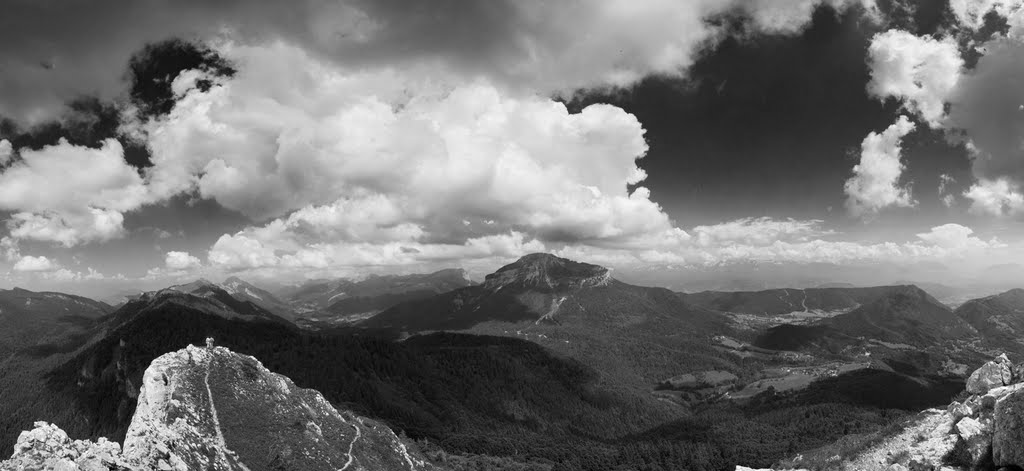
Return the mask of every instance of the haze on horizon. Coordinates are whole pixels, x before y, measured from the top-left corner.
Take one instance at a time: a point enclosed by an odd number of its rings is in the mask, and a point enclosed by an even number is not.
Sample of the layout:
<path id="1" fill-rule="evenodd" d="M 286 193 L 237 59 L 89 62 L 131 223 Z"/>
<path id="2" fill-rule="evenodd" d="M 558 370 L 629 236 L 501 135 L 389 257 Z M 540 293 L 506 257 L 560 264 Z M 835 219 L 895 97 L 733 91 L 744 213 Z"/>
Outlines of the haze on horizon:
<path id="1" fill-rule="evenodd" d="M 544 252 L 610 267 L 622 280 L 680 290 L 809 287 L 824 284 L 938 283 L 987 293 L 1012 287 L 1024 274 L 1024 99 L 1015 85 L 1024 79 L 1024 1 L 895 2 L 888 0 L 734 0 L 554 2 L 433 2 L 429 10 L 395 0 L 269 3 L 251 0 L 4 2 L 0 48 L 0 285 L 102 296 L 126 289 L 151 289 L 204 277 L 218 281 L 232 275 L 269 286 L 309 279 L 464 268 L 475 280 L 527 253 Z"/>

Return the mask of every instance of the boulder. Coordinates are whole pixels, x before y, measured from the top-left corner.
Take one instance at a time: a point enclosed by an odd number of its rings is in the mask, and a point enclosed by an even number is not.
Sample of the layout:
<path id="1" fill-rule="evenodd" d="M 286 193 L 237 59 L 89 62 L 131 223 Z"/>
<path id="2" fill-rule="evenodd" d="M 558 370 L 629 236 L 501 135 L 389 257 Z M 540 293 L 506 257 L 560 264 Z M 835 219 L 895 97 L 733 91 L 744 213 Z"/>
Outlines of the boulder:
<path id="1" fill-rule="evenodd" d="M 973 372 L 967 381 L 966 386 L 967 391 L 972 394 L 984 394 L 992 389 L 1012 384 L 1012 364 L 1004 353 L 993 360 L 986 363 L 981 367 Z"/>
<path id="2" fill-rule="evenodd" d="M 994 426 L 992 442 L 993 461 L 996 466 L 1013 466 L 1024 467 L 1024 415 L 1024 391 L 1018 389 L 997 401 L 995 405 L 994 416 Z"/>
<path id="3" fill-rule="evenodd" d="M 971 459 L 971 464 L 975 467 L 979 467 L 988 461 L 991 457 L 991 446 L 992 428 L 990 420 L 982 420 L 980 421 L 970 417 L 963 417 L 956 425 L 956 429 L 958 434 L 964 441 Z"/>
<path id="4" fill-rule="evenodd" d="M 954 423 L 964 417 L 968 417 L 974 414 L 972 408 L 965 403 L 954 401 L 949 406 L 946 411 L 952 416 Z"/>

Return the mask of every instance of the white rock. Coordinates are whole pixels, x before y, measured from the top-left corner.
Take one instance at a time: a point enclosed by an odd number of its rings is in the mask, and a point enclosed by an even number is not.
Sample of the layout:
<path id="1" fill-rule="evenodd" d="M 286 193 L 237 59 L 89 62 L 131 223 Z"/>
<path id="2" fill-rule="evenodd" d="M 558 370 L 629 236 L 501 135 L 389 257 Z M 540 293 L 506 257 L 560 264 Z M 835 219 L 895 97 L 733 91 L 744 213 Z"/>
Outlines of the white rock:
<path id="1" fill-rule="evenodd" d="M 984 394 L 992 389 L 1011 384 L 1012 380 L 1012 365 L 1004 353 L 995 359 L 986 363 L 972 373 L 967 382 L 966 387 L 967 391 L 972 394 Z"/>

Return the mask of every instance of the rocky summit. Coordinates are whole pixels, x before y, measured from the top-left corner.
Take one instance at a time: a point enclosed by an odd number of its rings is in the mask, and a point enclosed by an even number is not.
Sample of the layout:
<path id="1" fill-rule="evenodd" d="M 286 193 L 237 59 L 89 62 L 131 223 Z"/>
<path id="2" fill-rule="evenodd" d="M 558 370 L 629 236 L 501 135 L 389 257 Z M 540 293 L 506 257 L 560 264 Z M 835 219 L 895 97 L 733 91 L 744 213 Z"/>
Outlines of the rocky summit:
<path id="1" fill-rule="evenodd" d="M 486 276 L 484 288 L 495 291 L 511 286 L 552 291 L 563 291 L 577 288 L 607 284 L 610 279 L 610 273 L 607 268 L 591 264 L 578 262 L 543 253 L 534 253 L 522 257 L 515 262 L 502 267 L 494 273 Z"/>
<path id="2" fill-rule="evenodd" d="M 136 411 L 122 447 L 101 437 L 98 441 L 72 440 L 58 426 L 38 421 L 34 429 L 21 434 L 10 459 L 0 463 L 0 471 L 35 469 L 72 470 L 257 470 L 268 469 L 299 470 L 421 470 L 436 469 L 415 450 L 382 424 L 333 407 L 315 390 L 299 388 L 287 377 L 270 372 L 257 359 L 209 344 L 206 348 L 193 346 L 158 357 L 145 372 Z"/>

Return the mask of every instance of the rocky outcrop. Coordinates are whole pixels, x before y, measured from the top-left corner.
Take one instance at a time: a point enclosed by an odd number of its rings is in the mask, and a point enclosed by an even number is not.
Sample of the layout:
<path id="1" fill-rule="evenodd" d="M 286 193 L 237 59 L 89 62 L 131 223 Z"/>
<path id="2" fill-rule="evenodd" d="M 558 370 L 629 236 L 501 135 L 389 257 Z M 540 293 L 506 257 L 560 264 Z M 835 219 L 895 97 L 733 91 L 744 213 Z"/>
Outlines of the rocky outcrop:
<path id="1" fill-rule="evenodd" d="M 426 470 L 435 468 L 384 425 L 332 407 L 319 392 L 297 387 L 290 379 L 269 371 L 255 358 L 210 345 L 206 347 L 191 347 L 156 358 L 146 371 L 135 414 L 129 427 L 123 448 L 102 438 L 96 442 L 72 440 L 56 426 L 38 421 L 35 429 L 21 434 L 10 460 L 0 463 L 0 471 L 32 469 L 77 470 L 233 470 L 284 469 L 319 470 Z"/>
<path id="2" fill-rule="evenodd" d="M 36 422 L 33 430 L 22 432 L 17 441 L 13 454 L 9 460 L 0 463 L 0 471 L 17 471 L 33 469 L 69 471 L 78 470 L 97 471 L 130 468 L 122 458 L 120 445 L 102 438 L 95 442 L 80 440 L 71 440 L 65 432 L 56 426 L 43 422 Z"/>
<path id="3" fill-rule="evenodd" d="M 966 386 L 967 392 L 974 394 L 984 394 L 991 389 L 1011 384 L 1012 378 L 1012 365 L 1004 353 L 994 360 L 987 363 L 977 370 L 973 372 L 967 381 Z"/>

